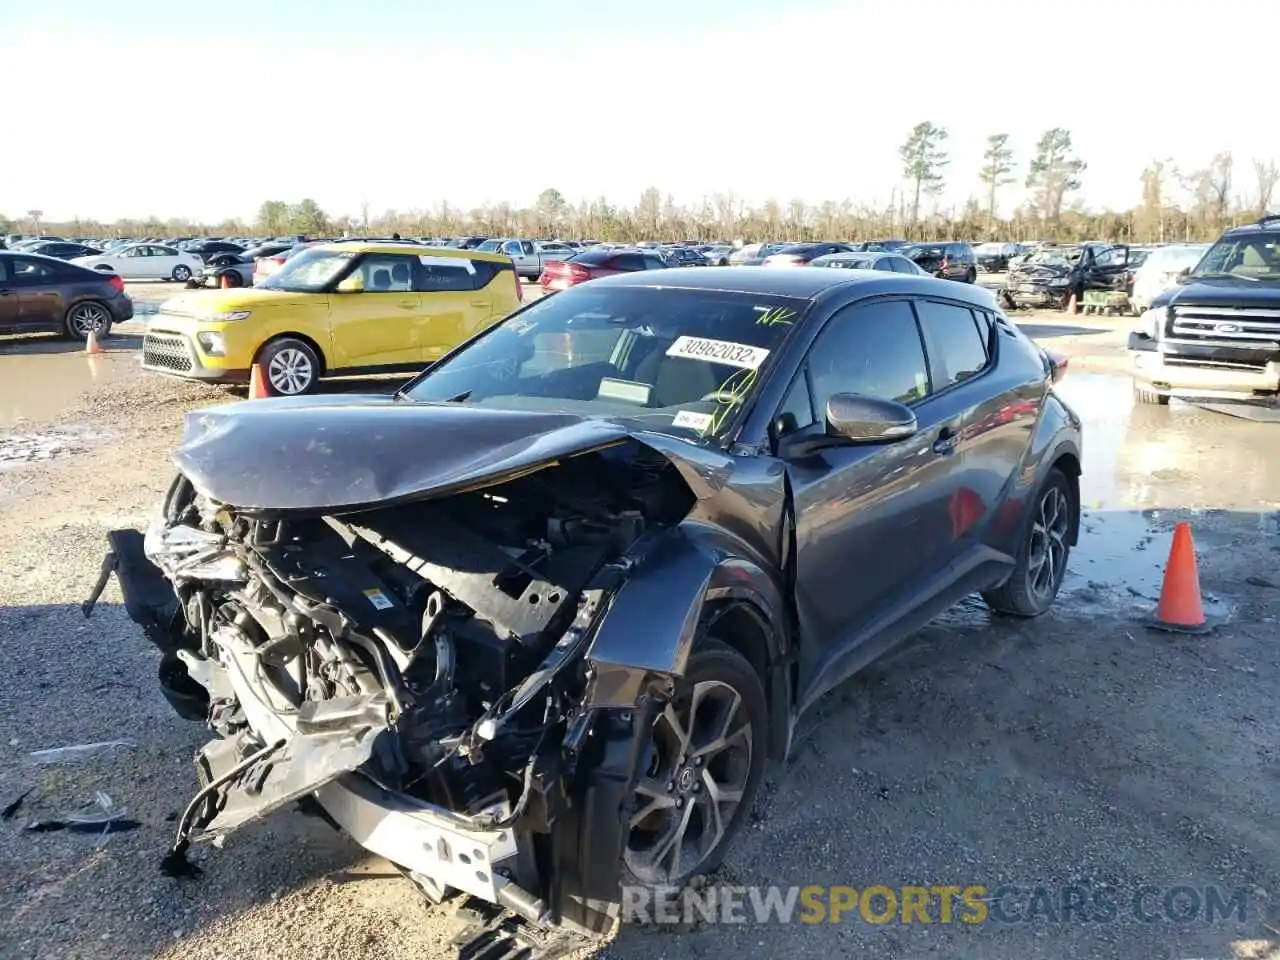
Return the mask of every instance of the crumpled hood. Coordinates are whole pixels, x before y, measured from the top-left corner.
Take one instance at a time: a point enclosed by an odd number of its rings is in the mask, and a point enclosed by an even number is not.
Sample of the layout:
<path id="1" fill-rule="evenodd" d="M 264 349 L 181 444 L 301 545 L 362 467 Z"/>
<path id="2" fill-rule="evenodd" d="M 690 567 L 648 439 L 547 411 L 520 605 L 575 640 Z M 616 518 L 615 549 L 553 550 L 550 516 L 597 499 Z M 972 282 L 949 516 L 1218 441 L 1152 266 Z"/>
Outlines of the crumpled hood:
<path id="1" fill-rule="evenodd" d="M 1037 264 L 1021 264 L 1009 270 L 1009 281 L 1043 281 L 1067 276 L 1070 271 L 1067 267 L 1060 265 L 1035 263 Z"/>
<path id="2" fill-rule="evenodd" d="M 350 513 L 365 508 L 441 496 L 495 483 L 547 466 L 559 458 L 596 451 L 633 438 L 668 456 L 697 496 L 705 496 L 725 483 L 733 458 L 668 436 L 635 431 L 611 420 L 554 412 L 503 410 L 461 405 L 400 401 L 384 396 L 323 396 L 253 400 L 202 409 L 187 415 L 183 441 L 175 455 L 177 465 L 200 493 L 245 511 Z"/>

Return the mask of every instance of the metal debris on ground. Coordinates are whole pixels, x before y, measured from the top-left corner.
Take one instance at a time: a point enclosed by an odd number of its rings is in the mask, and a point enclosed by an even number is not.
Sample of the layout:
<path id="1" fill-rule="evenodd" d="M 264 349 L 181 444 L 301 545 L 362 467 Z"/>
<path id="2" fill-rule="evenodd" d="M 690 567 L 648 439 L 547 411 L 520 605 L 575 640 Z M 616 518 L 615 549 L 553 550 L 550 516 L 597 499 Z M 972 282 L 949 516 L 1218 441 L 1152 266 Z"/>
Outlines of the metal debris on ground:
<path id="1" fill-rule="evenodd" d="M 137 744 L 128 740 L 120 739 L 116 740 L 45 749 L 33 752 L 28 755 L 28 761 L 37 764 L 76 763 L 95 758 L 118 749 L 133 749 Z"/>
<path id="2" fill-rule="evenodd" d="M 451 944 L 456 950 L 458 960 L 556 960 L 592 944 L 589 938 L 561 928 L 545 928 L 530 923 L 512 912 L 470 897 L 457 914 L 468 921 L 466 926 L 452 938 Z"/>
<path id="3" fill-rule="evenodd" d="M 27 797 L 33 792 L 34 788 L 29 788 L 21 793 L 13 800 L 0 809 L 0 819 L 7 820 L 12 819 L 18 811 Z"/>

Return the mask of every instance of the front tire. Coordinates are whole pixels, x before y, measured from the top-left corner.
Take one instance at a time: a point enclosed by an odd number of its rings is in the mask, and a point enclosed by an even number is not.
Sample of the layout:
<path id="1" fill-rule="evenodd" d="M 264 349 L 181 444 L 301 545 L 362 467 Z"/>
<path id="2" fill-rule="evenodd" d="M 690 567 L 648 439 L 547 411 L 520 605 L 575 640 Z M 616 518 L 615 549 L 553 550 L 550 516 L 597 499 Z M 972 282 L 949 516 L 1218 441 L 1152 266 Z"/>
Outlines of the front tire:
<path id="1" fill-rule="evenodd" d="M 629 830 L 623 854 L 623 883 L 679 887 L 693 876 L 712 872 L 722 863 L 732 839 L 749 813 L 763 773 L 768 735 L 768 707 L 760 677 L 741 653 L 713 638 L 707 638 L 695 649 L 674 696 L 654 723 L 651 756 L 648 768 L 641 775 L 629 814 Z"/>
<path id="2" fill-rule="evenodd" d="M 258 361 L 262 366 L 267 388 L 273 396 L 299 396 L 312 392 L 318 383 L 321 367 L 319 358 L 309 344 L 296 338 L 286 337 L 269 343 L 260 352 Z"/>
<path id="3" fill-rule="evenodd" d="M 977 279 L 977 274 L 975 269 L 971 267 L 966 274 L 965 282 L 969 284 L 975 284 Z"/>
<path id="4" fill-rule="evenodd" d="M 192 275 L 192 271 L 189 267 L 180 264 L 174 268 L 171 277 L 176 282 L 184 283 L 191 279 Z"/>
<path id="5" fill-rule="evenodd" d="M 981 595 L 994 612 L 1021 617 L 1036 617 L 1047 611 L 1055 600 L 1066 572 L 1075 520 L 1075 505 L 1070 482 L 1061 470 L 1055 468 L 1050 471 L 1032 503 L 1032 513 L 1027 524 L 1012 573 L 1003 585 Z"/>

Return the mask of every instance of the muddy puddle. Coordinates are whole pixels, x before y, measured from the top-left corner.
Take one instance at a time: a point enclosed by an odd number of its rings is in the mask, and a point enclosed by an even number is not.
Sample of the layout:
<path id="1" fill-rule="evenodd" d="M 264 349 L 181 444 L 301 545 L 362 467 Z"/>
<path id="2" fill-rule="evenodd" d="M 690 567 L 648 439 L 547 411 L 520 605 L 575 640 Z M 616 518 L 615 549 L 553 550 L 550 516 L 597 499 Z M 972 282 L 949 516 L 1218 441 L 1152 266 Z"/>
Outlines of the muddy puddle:
<path id="1" fill-rule="evenodd" d="M 88 355 L 70 343 L 55 339 L 24 338 L 17 346 L 6 344 L 0 355 L 0 432 L 7 433 L 14 427 L 29 429 L 54 421 L 75 405 L 87 390 L 136 374 L 138 363 L 137 351 L 130 348 L 134 340 L 114 336 L 108 341 L 109 353 Z"/>
<path id="2" fill-rule="evenodd" d="M 1061 384 L 1061 393 L 1084 420 L 1084 474 L 1081 480 L 1082 516 L 1080 541 L 1072 555 L 1063 594 L 1069 610 L 1084 611 L 1091 607 L 1149 609 L 1159 596 L 1173 529 L 1178 521 L 1189 520 L 1200 557 L 1247 537 L 1274 532 L 1280 512 L 1280 427 L 1230 417 L 1177 401 L 1166 407 L 1133 404 L 1129 377 L 1074 372 Z M 1232 598 L 1205 594 L 1205 610 L 1212 616 L 1228 616 Z"/>

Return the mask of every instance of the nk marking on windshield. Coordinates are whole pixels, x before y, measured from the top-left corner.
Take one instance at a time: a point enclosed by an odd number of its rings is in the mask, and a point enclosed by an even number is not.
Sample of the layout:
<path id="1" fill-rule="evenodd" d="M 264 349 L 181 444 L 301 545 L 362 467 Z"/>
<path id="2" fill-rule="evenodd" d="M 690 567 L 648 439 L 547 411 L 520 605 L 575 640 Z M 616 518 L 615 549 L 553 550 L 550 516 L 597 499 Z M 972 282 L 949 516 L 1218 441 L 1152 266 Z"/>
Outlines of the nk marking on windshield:
<path id="1" fill-rule="evenodd" d="M 677 338 L 667 350 L 667 356 L 710 361 L 751 370 L 759 369 L 769 354 L 768 349 L 732 342 L 683 335 Z"/>

